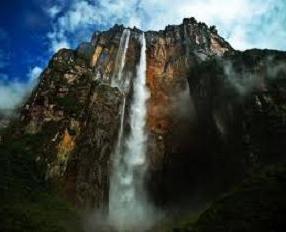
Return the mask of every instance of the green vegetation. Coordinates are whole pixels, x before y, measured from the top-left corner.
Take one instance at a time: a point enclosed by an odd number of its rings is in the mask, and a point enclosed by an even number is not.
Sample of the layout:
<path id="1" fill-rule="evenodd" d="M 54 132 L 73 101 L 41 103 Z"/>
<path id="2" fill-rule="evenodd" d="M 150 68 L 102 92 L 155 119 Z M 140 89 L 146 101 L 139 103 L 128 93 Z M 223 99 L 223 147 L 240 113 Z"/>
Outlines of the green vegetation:
<path id="1" fill-rule="evenodd" d="M 200 212 L 190 212 L 186 213 L 182 214 L 184 215 L 171 216 L 167 216 L 162 218 L 151 230 L 151 231 L 166 232 L 170 232 L 191 231 L 191 229 L 200 216 Z"/>
<path id="2" fill-rule="evenodd" d="M 55 101 L 58 106 L 63 108 L 65 112 L 69 113 L 70 114 L 79 114 L 81 111 L 83 107 L 82 106 L 75 97 L 71 96 L 66 96 L 62 97 L 56 97 Z"/>
<path id="3" fill-rule="evenodd" d="M 276 165 L 265 170 L 245 181 L 231 192 L 217 201 L 206 211 L 201 215 L 197 221 L 192 219 L 184 218 L 184 224 L 178 224 L 174 231 L 215 232 L 269 232 L 271 231 L 276 232 L 285 231 L 286 224 L 284 216 L 286 215 L 286 203 L 285 199 L 286 183 L 286 165 Z"/>
<path id="4" fill-rule="evenodd" d="M 271 232 L 269 231 L 280 232 L 285 231 L 286 223 L 284 217 L 286 214 L 286 203 L 285 199 L 286 183 L 286 164 L 282 164 L 269 167 L 243 182 L 229 193 L 223 196 L 215 202 L 213 203 L 211 207 L 199 216 L 199 214 L 190 213 L 185 215 L 178 219 L 171 220 L 169 219 L 163 220 L 160 226 L 158 226 L 159 231 L 170 231 L 187 232 L 191 231 L 196 232 Z"/>
<path id="5" fill-rule="evenodd" d="M 1 206 L 0 213 L 0 231 L 6 232 L 49 232 L 80 231 L 80 224 L 79 217 L 74 209 L 62 199 L 55 194 L 44 179 L 45 164 L 40 160 L 36 161 L 37 156 L 42 152 L 44 142 L 51 135 L 42 133 L 31 135 L 25 135 L 21 134 L 17 127 L 22 128 L 18 123 L 13 123 L 13 127 L 8 128 L 4 132 L 4 143 L 0 145 L 0 202 Z"/>

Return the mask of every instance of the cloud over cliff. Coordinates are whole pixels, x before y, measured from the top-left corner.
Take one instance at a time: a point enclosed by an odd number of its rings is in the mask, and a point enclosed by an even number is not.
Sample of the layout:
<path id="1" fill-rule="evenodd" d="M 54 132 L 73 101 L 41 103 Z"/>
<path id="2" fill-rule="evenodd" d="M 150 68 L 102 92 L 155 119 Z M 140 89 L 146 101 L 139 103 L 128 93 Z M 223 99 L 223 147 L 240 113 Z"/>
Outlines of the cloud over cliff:
<path id="1" fill-rule="evenodd" d="M 142 1 L 138 0 L 100 0 L 78 1 L 72 0 L 69 5 L 64 1 L 56 1 L 54 5 L 48 10 L 54 18 L 62 8 L 62 13 L 55 19 L 52 30 L 48 35 L 51 42 L 51 48 L 55 51 L 62 47 L 73 47 L 82 39 L 88 40 L 92 32 L 96 29 L 106 29 L 116 23 L 132 27 L 136 26 L 146 30 L 158 30 L 169 24 L 179 24 L 184 17 L 193 17 L 210 25 L 216 25 L 220 33 L 237 49 L 246 49 L 254 47 L 261 48 L 286 49 L 286 16 L 284 12 L 286 11 L 286 3 L 282 0 L 223 0 L 219 1 L 213 0 L 146 0 Z"/>
<path id="2" fill-rule="evenodd" d="M 3 111 L 10 110 L 17 106 L 19 104 L 26 98 L 28 93 L 30 92 L 37 82 L 37 79 L 42 71 L 41 67 L 35 67 L 30 69 L 29 73 L 27 74 L 28 78 L 28 82 L 23 82 L 18 80 L 8 81 L 8 76 L 5 74 L 0 74 L 0 112 Z"/>
<path id="3" fill-rule="evenodd" d="M 200 21 L 205 22 L 209 25 L 216 25 L 220 34 L 237 49 L 243 50 L 254 47 L 259 48 L 268 48 L 286 50 L 286 4 L 284 0 L 174 0 L 73 0 L 48 0 L 46 4 L 42 4 L 43 10 L 49 18 L 51 22 L 51 27 L 47 35 L 46 42 L 49 46 L 49 51 L 43 51 L 44 56 L 50 55 L 62 48 L 75 48 L 81 41 L 88 41 L 95 30 L 105 30 L 117 23 L 132 27 L 136 26 L 146 30 L 152 29 L 153 30 L 163 29 L 167 24 L 179 24 L 184 17 L 194 17 Z M 10 75 L 9 73 L 2 69 L 9 65 L 9 55 L 0 48 L 0 88 L 1 92 L 0 109 L 10 106 L 14 107 L 33 86 L 34 81 L 30 81 L 23 83 L 20 81 L 15 81 L 16 77 Z M 9 40 L 8 36 L 0 27 L 0 41 Z M 35 62 L 34 66 L 40 65 Z M 40 69 L 35 68 L 38 73 Z M 26 79 L 21 77 L 18 79 Z"/>

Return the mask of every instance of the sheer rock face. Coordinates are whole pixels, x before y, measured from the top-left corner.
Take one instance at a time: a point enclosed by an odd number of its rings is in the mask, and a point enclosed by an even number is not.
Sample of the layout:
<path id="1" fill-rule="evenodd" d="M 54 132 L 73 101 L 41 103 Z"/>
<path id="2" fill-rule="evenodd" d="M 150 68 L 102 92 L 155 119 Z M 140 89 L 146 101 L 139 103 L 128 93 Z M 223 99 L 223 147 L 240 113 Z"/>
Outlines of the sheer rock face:
<path id="1" fill-rule="evenodd" d="M 21 117 L 24 126 L 24 134 L 36 134 L 42 132 L 50 136 L 50 142 L 43 145 L 43 153 L 36 159 L 42 161 L 47 165 L 46 178 L 60 188 L 62 193 L 70 199 L 77 205 L 83 207 L 94 207 L 103 208 L 108 201 L 108 196 L 111 156 L 117 137 L 120 120 L 120 112 L 123 96 L 119 89 L 109 85 L 114 74 L 113 70 L 120 40 L 124 27 L 116 26 L 109 31 L 100 33 L 93 37 L 91 43 L 82 43 L 77 50 L 62 49 L 53 57 L 45 71 L 41 75 L 40 82 L 30 98 L 23 108 Z M 140 33 L 133 31 L 127 56 L 126 75 L 130 76 L 134 75 L 135 69 L 139 56 L 140 45 L 137 38 Z"/>
<path id="2" fill-rule="evenodd" d="M 227 155 L 231 152 L 233 161 L 237 162 L 236 169 L 234 165 L 230 165 L 233 169 L 233 174 L 238 173 L 245 174 L 246 170 L 250 171 L 262 166 L 285 160 L 283 149 L 283 144 L 286 138 L 285 108 L 286 90 L 286 52 L 282 52 L 267 50 L 254 50 L 256 49 L 243 52 L 236 52 L 232 54 L 228 54 L 221 59 L 215 58 L 196 66 L 196 69 L 190 73 L 189 80 L 191 90 L 201 127 L 202 132 L 204 137 L 214 142 L 208 146 L 219 146 L 224 150 L 220 153 Z"/>
<path id="3" fill-rule="evenodd" d="M 83 206 L 87 205 L 91 202 L 104 202 L 103 192 L 106 193 L 107 178 L 109 170 L 108 165 L 109 157 L 116 137 L 119 119 L 118 113 L 121 102 L 121 93 L 116 89 L 99 82 L 90 66 L 88 61 L 84 59 L 74 51 L 70 50 L 62 50 L 54 56 L 48 67 L 41 76 L 41 81 L 31 98 L 25 106 L 22 113 L 22 120 L 26 124 L 25 133 L 30 133 L 34 134 L 43 131 L 49 132 L 54 131 L 49 143 L 44 144 L 43 155 L 38 160 L 44 160 L 47 165 L 46 178 L 50 180 L 62 188 L 64 193 L 72 199 L 77 204 Z"/>
<path id="4" fill-rule="evenodd" d="M 190 181 L 189 177 L 185 175 L 185 169 L 189 169 L 185 163 L 195 151 L 194 143 L 196 142 L 193 138 L 195 134 L 194 130 L 195 114 L 193 102 L 191 97 L 187 80 L 190 71 L 197 61 L 201 62 L 213 56 L 221 56 L 227 51 L 232 52 L 233 50 L 230 45 L 217 35 L 216 31 L 212 30 L 202 23 L 198 23 L 192 19 L 185 19 L 182 25 L 176 26 L 167 26 L 164 31 L 155 32 L 151 31 L 146 33 L 148 49 L 148 58 L 147 81 L 151 94 L 148 109 L 149 148 L 148 155 L 150 158 L 150 169 L 148 179 L 148 186 L 156 202 L 160 204 L 164 204 L 171 201 L 177 201 L 175 195 L 183 193 Z"/>
<path id="5" fill-rule="evenodd" d="M 104 208 L 108 202 L 109 180 L 112 162 L 112 153 L 117 139 L 120 120 L 120 112 L 123 95 L 119 89 L 110 85 L 112 79 L 116 78 L 116 57 L 124 27 L 116 25 L 108 31 L 94 34 L 90 43 L 82 43 L 77 50 L 62 49 L 53 57 L 45 71 L 42 73 L 40 83 L 22 110 L 21 119 L 25 124 L 24 133 L 36 134 L 40 132 L 46 132 L 50 138 L 49 143 L 43 145 L 43 154 L 39 158 L 47 165 L 46 178 L 61 188 L 64 195 L 69 197 L 77 206 Z M 205 92 L 215 94 L 216 89 L 212 89 L 210 83 L 199 77 L 192 79 L 192 71 L 213 57 L 225 57 L 224 53 L 231 54 L 236 54 L 230 45 L 221 38 L 213 27 L 209 28 L 204 23 L 198 23 L 193 18 L 184 20 L 183 24 L 176 26 L 168 26 L 162 31 L 145 31 L 147 46 L 147 82 L 151 95 L 148 104 L 147 130 L 149 134 L 148 146 L 149 170 L 147 179 L 148 187 L 151 195 L 158 204 L 164 204 L 176 199 L 186 189 L 191 189 L 190 185 L 198 185 L 208 179 L 209 172 L 196 178 L 195 172 L 208 170 L 210 163 L 218 153 L 215 146 L 213 154 L 207 147 L 204 152 L 200 145 L 205 146 L 204 139 L 204 133 L 198 134 L 198 129 L 210 117 L 215 117 L 205 103 L 209 98 L 201 99 Z M 127 115 L 132 98 L 132 80 L 135 76 L 140 54 L 140 46 L 139 37 L 143 32 L 135 28 L 131 32 L 129 46 L 126 55 L 126 63 L 123 70 L 124 78 L 131 78 L 131 87 L 127 97 Z M 128 116 L 125 121 L 125 128 L 128 132 L 129 121 Z M 205 165 L 205 160 L 212 160 Z M 209 131 L 207 124 L 204 130 Z M 218 125 L 218 130 L 224 130 Z"/>
<path id="6" fill-rule="evenodd" d="M 176 137 L 183 137 L 190 132 L 186 128 L 191 125 L 187 125 L 192 121 L 192 104 L 188 88 L 187 77 L 190 69 L 192 68 L 194 59 L 203 60 L 213 55 L 221 56 L 224 52 L 233 50 L 230 45 L 217 35 L 216 30 L 210 30 L 205 24 L 196 22 L 192 17 L 191 19 L 184 19 L 183 24 L 178 26 L 167 26 L 165 30 L 157 32 L 150 31 L 146 33 L 148 49 L 148 59 L 147 80 L 148 86 L 151 92 L 151 98 L 149 103 L 148 126 L 150 133 L 150 152 L 152 167 L 157 170 L 162 168 L 162 160 L 173 153 L 182 153 L 182 150 L 189 148 L 187 144 L 176 141 Z"/>

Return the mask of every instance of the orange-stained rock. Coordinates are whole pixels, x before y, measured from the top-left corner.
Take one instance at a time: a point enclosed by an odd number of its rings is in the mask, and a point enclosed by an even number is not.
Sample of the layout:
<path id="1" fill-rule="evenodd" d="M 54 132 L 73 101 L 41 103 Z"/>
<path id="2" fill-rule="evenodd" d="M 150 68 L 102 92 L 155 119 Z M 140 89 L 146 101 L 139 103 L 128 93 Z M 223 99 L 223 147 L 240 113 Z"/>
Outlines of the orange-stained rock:
<path id="1" fill-rule="evenodd" d="M 75 146 L 75 142 L 74 137 L 70 135 L 67 129 L 66 129 L 64 133 L 64 136 L 61 142 L 59 143 L 58 148 L 58 159 L 62 160 L 65 159 L 66 159 L 66 155 L 67 155 L 71 152 L 72 152 Z"/>

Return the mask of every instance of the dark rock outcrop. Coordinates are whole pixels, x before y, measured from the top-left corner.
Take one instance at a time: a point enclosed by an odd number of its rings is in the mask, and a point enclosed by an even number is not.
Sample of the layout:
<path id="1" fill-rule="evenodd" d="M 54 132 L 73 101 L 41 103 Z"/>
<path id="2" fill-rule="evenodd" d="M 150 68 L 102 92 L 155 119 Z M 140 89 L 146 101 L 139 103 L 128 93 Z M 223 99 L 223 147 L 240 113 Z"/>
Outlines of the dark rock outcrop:
<path id="1" fill-rule="evenodd" d="M 231 167 L 233 171 L 240 172 L 243 176 L 258 168 L 281 161 L 285 161 L 283 146 L 286 136 L 285 110 L 286 86 L 286 53 L 282 52 L 266 50 L 250 50 L 243 52 L 236 52 L 232 54 L 228 54 L 221 58 L 214 58 L 198 65 L 191 72 L 189 77 L 190 89 L 192 97 L 193 97 L 199 125 L 202 135 L 207 141 L 211 141 L 208 145 L 208 149 L 221 155 L 224 160 L 229 160 L 229 155 L 237 165 L 229 164 L 224 165 Z"/>
<path id="2" fill-rule="evenodd" d="M 186 225 L 180 231 L 210 232 L 227 231 L 263 232 L 274 231 L 281 232 L 285 230 L 286 224 L 284 218 L 286 206 L 284 198 L 286 186 L 286 174 L 285 165 L 276 165 L 260 173 L 245 181 L 230 193 L 215 202 L 210 209 L 203 213 L 198 221 L 195 225 Z"/>

